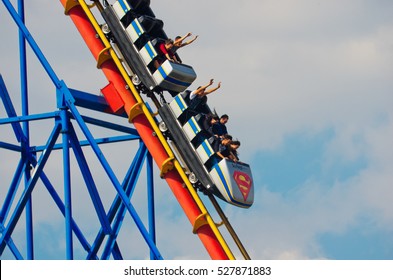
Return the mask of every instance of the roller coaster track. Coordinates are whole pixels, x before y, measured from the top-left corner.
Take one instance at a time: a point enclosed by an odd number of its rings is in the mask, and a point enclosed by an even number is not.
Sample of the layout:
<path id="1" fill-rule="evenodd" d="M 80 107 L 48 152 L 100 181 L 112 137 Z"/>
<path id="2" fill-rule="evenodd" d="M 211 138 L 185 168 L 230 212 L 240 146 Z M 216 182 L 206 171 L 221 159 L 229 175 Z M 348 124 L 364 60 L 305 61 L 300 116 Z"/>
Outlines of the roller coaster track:
<path id="1" fill-rule="evenodd" d="M 192 226 L 192 230 L 200 239 L 212 259 L 236 259 L 213 219 L 195 189 L 189 181 L 187 176 L 168 143 L 166 139 L 161 132 L 151 111 L 134 86 L 120 59 L 112 48 L 91 9 L 103 10 L 99 1 L 94 1 L 90 6 L 83 0 L 60 0 L 66 14 L 72 20 L 97 62 L 97 68 L 101 69 L 109 82 L 108 89 L 114 100 L 109 106 L 116 111 L 126 113 L 129 120 L 134 126 L 160 170 L 160 175 L 167 183 L 190 222 Z M 245 259 L 251 259 L 214 197 L 209 195 L 210 200 L 239 249 Z M 2 0 L 9 10 L 13 6 L 6 0 Z M 29 34 L 25 34 L 25 38 L 29 40 Z M 62 86 L 61 82 L 56 81 L 57 85 Z"/>

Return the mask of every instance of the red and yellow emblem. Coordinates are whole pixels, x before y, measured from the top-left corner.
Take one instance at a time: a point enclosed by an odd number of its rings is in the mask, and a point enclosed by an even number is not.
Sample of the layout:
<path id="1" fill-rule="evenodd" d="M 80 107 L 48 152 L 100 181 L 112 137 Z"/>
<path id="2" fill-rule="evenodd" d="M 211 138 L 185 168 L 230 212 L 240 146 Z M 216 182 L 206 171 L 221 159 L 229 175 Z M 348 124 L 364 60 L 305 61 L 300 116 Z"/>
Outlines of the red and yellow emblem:
<path id="1" fill-rule="evenodd" d="M 244 198 L 244 201 L 246 201 L 250 192 L 252 185 L 252 180 L 249 175 L 243 172 L 237 171 L 236 170 L 233 174 L 233 177 L 238 186 L 238 187 L 242 194 Z"/>

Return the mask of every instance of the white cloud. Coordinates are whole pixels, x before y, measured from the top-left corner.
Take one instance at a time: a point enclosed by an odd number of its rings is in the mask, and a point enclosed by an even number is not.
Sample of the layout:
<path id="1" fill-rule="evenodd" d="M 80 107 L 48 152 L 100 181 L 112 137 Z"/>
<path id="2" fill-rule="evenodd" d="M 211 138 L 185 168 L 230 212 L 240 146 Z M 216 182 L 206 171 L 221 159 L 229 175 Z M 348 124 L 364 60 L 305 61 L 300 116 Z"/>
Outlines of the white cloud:
<path id="1" fill-rule="evenodd" d="M 368 230 L 388 232 L 392 232 L 393 207 L 391 203 L 393 174 L 393 155 L 389 145 L 393 130 L 391 119 L 389 121 L 372 127 L 368 127 L 358 135 L 362 140 L 361 145 L 356 145 L 352 142 L 354 133 L 344 133 L 333 140 L 326 151 L 324 163 L 337 164 L 341 158 L 350 162 L 359 156 L 367 157 L 367 165 L 355 174 L 343 180 L 333 181 L 329 186 L 315 178 L 308 180 L 288 193 L 282 193 L 269 191 L 263 186 L 257 186 L 257 194 L 254 205 L 246 216 L 241 211 L 229 210 L 230 215 L 239 228 L 241 236 L 247 236 L 246 241 L 251 254 L 255 259 L 281 259 L 325 258 L 324 252 L 320 247 L 318 236 L 323 233 L 343 234 L 359 223 L 363 217 L 367 217 L 375 227 Z"/>

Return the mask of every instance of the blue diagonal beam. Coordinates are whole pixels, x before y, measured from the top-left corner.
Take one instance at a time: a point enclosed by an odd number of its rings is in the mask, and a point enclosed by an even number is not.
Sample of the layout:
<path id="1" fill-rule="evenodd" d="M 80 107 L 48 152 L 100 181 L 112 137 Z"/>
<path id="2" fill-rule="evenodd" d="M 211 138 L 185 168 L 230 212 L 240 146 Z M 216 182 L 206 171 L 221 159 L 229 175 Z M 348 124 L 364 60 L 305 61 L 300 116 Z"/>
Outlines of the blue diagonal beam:
<path id="1" fill-rule="evenodd" d="M 122 255 L 119 247 L 116 241 L 113 247 L 112 254 L 116 256 L 118 260 L 123 260 L 123 256 Z"/>
<path id="2" fill-rule="evenodd" d="M 19 29 L 23 35 L 37 57 L 50 78 L 56 87 L 57 88 L 61 87 L 60 86 L 60 81 L 56 74 L 43 54 L 38 45 L 35 41 L 18 13 L 10 2 L 9 0 L 2 0 L 2 1 L 12 17 L 16 24 L 18 25 Z"/>
<path id="3" fill-rule="evenodd" d="M 97 215 L 103 229 L 106 234 L 111 234 L 112 230 L 109 222 L 106 216 L 106 213 L 99 194 L 97 189 L 92 175 L 89 168 L 85 157 L 81 148 L 73 127 L 70 124 L 69 128 L 70 142 L 80 168 L 82 175 L 84 179 L 90 195 L 91 199 L 96 210 Z"/>
<path id="4" fill-rule="evenodd" d="M 11 123 L 13 125 L 16 123 L 25 122 L 30 121 L 47 119 L 52 118 L 59 116 L 59 112 L 57 110 L 56 112 L 52 112 L 37 114 L 32 114 L 24 116 L 19 116 L 11 117 L 4 119 L 0 119 L 0 125 L 7 124 Z"/>
<path id="5" fill-rule="evenodd" d="M 139 134 L 136 129 L 130 127 L 117 124 L 101 120 L 86 116 L 82 116 L 83 120 L 87 123 L 88 123 L 113 130 L 117 131 L 122 132 L 133 135 L 139 138 Z"/>
<path id="6" fill-rule="evenodd" d="M 23 256 L 22 255 L 17 248 L 13 241 L 11 237 L 6 241 L 6 242 L 11 252 L 17 260 L 23 260 Z M 0 223 L 0 232 L 3 232 L 5 228 L 4 227 L 2 223 Z"/>
<path id="7" fill-rule="evenodd" d="M 25 162 L 21 159 L 16 169 L 14 176 L 12 180 L 6 196 L 4 203 L 0 212 L 0 232 L 3 233 L 5 228 L 3 224 L 7 217 L 8 213 L 11 208 L 12 202 L 13 201 L 15 196 L 18 189 L 19 184 L 23 174 L 24 163 Z M 23 259 L 22 255 L 21 254 L 18 250 L 11 237 L 6 241 L 9 248 L 15 257 L 15 258 L 19 260 Z"/>
<path id="8" fill-rule="evenodd" d="M 62 86 L 58 89 L 63 92 L 64 99 L 67 105 L 78 124 L 85 136 L 88 141 L 90 141 L 91 146 L 97 157 L 99 161 L 100 161 L 117 192 L 121 198 L 126 207 L 143 237 L 146 242 L 152 251 L 158 259 L 162 259 L 162 257 L 158 250 L 156 246 L 135 209 L 129 200 L 121 185 L 99 147 L 97 143 L 95 143 L 94 138 L 81 116 L 74 104 L 74 99 L 63 81 L 61 81 Z"/>
<path id="9" fill-rule="evenodd" d="M 140 138 L 132 135 L 120 135 L 122 136 L 117 136 L 101 138 L 95 138 L 95 142 L 98 144 L 108 144 L 120 142 L 124 142 L 132 140 L 136 140 Z M 7 148 L 16 151 L 20 151 L 20 147 L 19 149 L 11 144 L 3 143 L 5 142 L 0 142 L 0 148 L 4 146 L 4 148 Z M 31 148 L 32 152 L 40 152 L 44 150 L 46 146 L 36 146 Z M 86 146 L 90 146 L 90 142 L 86 140 L 82 140 L 78 142 L 81 147 Z M 63 144 L 56 144 L 53 149 L 58 150 L 63 148 Z"/>
<path id="10" fill-rule="evenodd" d="M 0 212 L 0 223 L 4 223 L 6 219 L 18 189 L 19 184 L 22 177 L 25 164 L 24 160 L 21 159 L 19 162 L 12 180 L 6 196 L 4 202 L 4 203 Z"/>
<path id="11" fill-rule="evenodd" d="M 0 239 L 0 255 L 2 255 L 6 245 L 6 241 L 8 241 L 28 201 L 37 181 L 38 180 L 43 169 L 49 157 L 53 147 L 59 135 L 61 128 L 61 124 L 57 123 L 56 124 L 47 142 L 47 149 L 43 152 L 33 173 L 29 181 L 24 190 L 11 218 L 9 223 Z"/>
<path id="12" fill-rule="evenodd" d="M 22 176 L 24 164 L 21 159 L 18 165 L 13 179 L 11 183 L 2 208 L 0 214 L 0 223 L 3 223 L 7 216 L 9 210 L 11 209 L 10 206 L 15 195 Z M 46 188 L 57 206 L 63 215 L 65 215 L 65 205 L 48 178 L 44 172 L 41 172 L 40 178 Z M 91 247 L 84 236 L 82 232 L 74 220 L 72 220 L 72 227 L 75 234 L 81 244 L 86 251 L 89 252 Z M 28 154 L 28 159 L 29 163 L 35 168 L 37 164 L 37 160 L 32 154 Z"/>
<path id="13" fill-rule="evenodd" d="M 128 180 L 128 185 L 126 188 L 126 193 L 130 200 L 135 189 L 136 183 L 143 166 L 143 163 L 147 155 L 147 150 L 146 146 L 142 142 L 139 149 L 137 154 L 135 157 L 135 164 L 132 166 L 134 167 Z M 101 259 L 109 259 L 110 253 L 113 252 L 116 259 L 116 252 L 113 251 L 114 246 L 122 225 L 122 223 L 127 212 L 127 210 L 123 203 L 121 204 L 118 213 L 117 213 L 113 227 L 115 234 L 109 237 L 103 253 Z"/>
<path id="14" fill-rule="evenodd" d="M 75 105 L 79 107 L 81 107 L 100 112 L 104 112 L 110 114 L 125 118 L 128 118 L 127 114 L 124 112 L 121 114 L 117 113 L 113 113 L 105 98 L 104 97 L 74 89 L 69 88 L 70 91 L 75 99 Z"/>
<path id="15" fill-rule="evenodd" d="M 0 148 L 2 148 L 12 151 L 18 152 L 22 152 L 22 148 L 18 145 L 16 145 L 0 141 Z"/>
<path id="16" fill-rule="evenodd" d="M 4 106 L 7 113 L 8 117 L 16 117 L 17 115 L 14 107 L 13 106 L 12 102 L 1 74 L 0 75 L 0 96 L 3 101 Z M 16 124 L 17 123 L 12 123 L 12 126 L 16 137 L 19 143 L 24 138 L 24 134 L 20 125 Z"/>
<path id="17" fill-rule="evenodd" d="M 126 174 L 121 187 L 125 190 L 127 197 L 131 198 L 133 190 L 134 185 L 132 182 L 136 181 L 135 172 L 136 168 L 141 165 L 139 159 L 140 155 L 145 153 L 147 149 L 143 144 L 137 152 L 131 165 Z M 87 258 L 88 259 L 92 259 L 92 257 L 96 255 L 105 237 L 104 233 L 101 228 L 93 244 L 92 249 Z M 112 223 L 118 210 L 122 203 L 122 201 L 119 195 L 117 195 L 111 206 L 109 211 L 107 215 L 108 216 L 108 220 Z"/>
<path id="18" fill-rule="evenodd" d="M 44 172 L 42 172 L 40 177 L 44 185 L 47 189 L 52 198 L 57 206 L 61 212 L 64 217 L 65 215 L 65 206 L 62 200 L 58 194 L 48 178 Z M 86 251 L 90 251 L 91 246 L 90 245 L 84 236 L 82 232 L 76 223 L 72 218 L 72 227 L 73 231 L 81 244 Z"/>

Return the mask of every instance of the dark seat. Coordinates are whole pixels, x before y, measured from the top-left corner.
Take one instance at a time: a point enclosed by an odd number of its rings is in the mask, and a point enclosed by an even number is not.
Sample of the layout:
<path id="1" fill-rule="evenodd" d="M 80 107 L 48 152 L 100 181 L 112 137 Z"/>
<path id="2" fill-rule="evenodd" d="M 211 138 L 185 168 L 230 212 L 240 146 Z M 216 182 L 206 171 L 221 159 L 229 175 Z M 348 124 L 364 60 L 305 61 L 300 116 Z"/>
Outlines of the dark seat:
<path id="1" fill-rule="evenodd" d="M 165 41 L 164 39 L 160 38 L 153 38 L 155 39 L 151 40 L 152 45 L 157 49 L 159 44 L 162 43 L 166 42 Z"/>
<path id="2" fill-rule="evenodd" d="M 162 20 L 152 17 L 145 15 L 141 15 L 143 16 L 139 16 L 138 19 L 140 23 L 146 32 L 150 35 L 154 36 L 155 33 L 159 33 L 163 31 L 162 30 L 164 24 Z"/>
<path id="3" fill-rule="evenodd" d="M 127 0 L 127 1 L 131 6 L 134 9 L 142 9 L 148 6 L 150 6 L 150 0 Z"/>
<path id="4" fill-rule="evenodd" d="M 181 93 L 182 98 L 183 98 L 187 105 L 188 105 L 190 100 L 189 98 L 191 91 L 189 90 L 185 90 L 185 91 Z"/>

